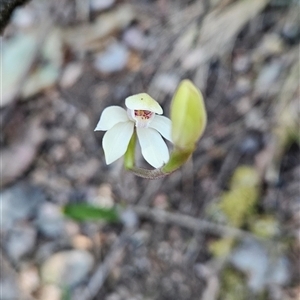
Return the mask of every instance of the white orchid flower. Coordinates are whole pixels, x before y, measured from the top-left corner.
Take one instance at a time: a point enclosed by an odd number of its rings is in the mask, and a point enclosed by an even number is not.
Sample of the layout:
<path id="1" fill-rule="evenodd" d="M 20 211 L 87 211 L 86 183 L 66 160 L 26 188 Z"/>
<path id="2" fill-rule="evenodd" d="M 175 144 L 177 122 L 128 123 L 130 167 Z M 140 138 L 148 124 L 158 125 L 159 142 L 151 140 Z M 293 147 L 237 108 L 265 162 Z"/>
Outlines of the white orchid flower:
<path id="1" fill-rule="evenodd" d="M 169 159 L 169 153 L 167 145 L 161 136 L 170 141 L 171 141 L 171 120 L 166 117 L 162 116 L 163 110 L 157 101 L 145 93 L 142 93 L 125 98 L 125 103 L 127 110 L 117 106 L 111 106 L 106 108 L 102 113 L 99 121 L 94 131 L 107 131 L 103 138 L 102 144 L 104 151 L 106 163 L 110 164 L 125 154 L 135 129 L 140 144 L 143 156 L 148 163 L 155 168 L 163 166 Z"/>

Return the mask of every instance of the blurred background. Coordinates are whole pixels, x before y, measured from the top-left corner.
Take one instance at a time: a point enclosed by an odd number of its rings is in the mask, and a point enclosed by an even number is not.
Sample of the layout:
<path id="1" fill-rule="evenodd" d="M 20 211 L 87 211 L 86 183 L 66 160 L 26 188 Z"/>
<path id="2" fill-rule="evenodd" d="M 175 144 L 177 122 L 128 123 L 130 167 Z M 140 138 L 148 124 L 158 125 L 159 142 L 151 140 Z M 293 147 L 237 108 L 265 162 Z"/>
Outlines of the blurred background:
<path id="1" fill-rule="evenodd" d="M 4 14 L 8 5 L 12 13 L 6 26 L 2 15 L 1 94 L 1 252 L 0 299 L 63 300 L 67 299 L 114 300 L 203 300 L 226 299 L 295 300 L 300 298 L 299 252 L 300 248 L 299 73 L 300 8 L 297 0 L 132 0 L 59 0 L 45 1 L 32 0 L 14 8 L 23 1 L 3 1 L 0 14 Z M 124 98 L 136 93 L 147 92 L 161 104 L 167 117 L 172 96 L 179 82 L 186 78 L 191 79 L 204 95 L 208 116 L 207 128 L 192 158 L 184 167 L 165 178 L 151 181 L 136 177 L 123 169 L 122 158 L 112 165 L 106 166 L 101 144 L 104 132 L 93 132 L 104 108 L 110 105 L 124 106 Z M 119 214 L 117 222 L 108 217 L 93 221 L 88 220 L 92 213 L 85 204 Z M 72 204 L 80 215 L 77 221 L 64 213 L 64 207 Z M 138 155 L 138 165 L 150 168 Z"/>

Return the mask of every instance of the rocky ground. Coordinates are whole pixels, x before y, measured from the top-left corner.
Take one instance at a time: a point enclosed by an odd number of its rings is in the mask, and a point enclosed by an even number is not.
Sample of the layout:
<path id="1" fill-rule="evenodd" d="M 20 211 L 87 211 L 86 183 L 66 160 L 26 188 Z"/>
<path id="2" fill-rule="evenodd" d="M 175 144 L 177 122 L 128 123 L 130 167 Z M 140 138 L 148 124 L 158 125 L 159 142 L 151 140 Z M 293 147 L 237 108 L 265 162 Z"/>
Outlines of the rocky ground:
<path id="1" fill-rule="evenodd" d="M 4 32 L 3 47 L 1 122 L 1 254 L 0 299 L 27 299 L 54 300 L 58 299 L 131 300 L 248 299 L 295 300 L 300 298 L 299 271 L 300 231 L 299 97 L 299 66 L 300 13 L 298 1 L 268 0 L 116 1 L 112 0 L 70 1 L 32 1 L 16 10 Z M 168 116 L 172 96 L 179 82 L 186 78 L 191 79 L 204 95 L 208 116 L 208 126 L 191 160 L 178 171 L 165 178 L 152 181 L 139 178 L 124 170 L 121 159 L 112 165 L 106 166 L 101 145 L 103 132 L 93 132 L 102 111 L 108 105 L 124 105 L 125 97 L 140 92 L 147 92 L 160 103 Z M 86 203 L 99 207 L 119 207 L 122 217 L 120 222 L 90 221 L 79 222 L 66 217 L 63 212 L 64 205 Z M 140 159 L 139 165 L 147 165 Z"/>

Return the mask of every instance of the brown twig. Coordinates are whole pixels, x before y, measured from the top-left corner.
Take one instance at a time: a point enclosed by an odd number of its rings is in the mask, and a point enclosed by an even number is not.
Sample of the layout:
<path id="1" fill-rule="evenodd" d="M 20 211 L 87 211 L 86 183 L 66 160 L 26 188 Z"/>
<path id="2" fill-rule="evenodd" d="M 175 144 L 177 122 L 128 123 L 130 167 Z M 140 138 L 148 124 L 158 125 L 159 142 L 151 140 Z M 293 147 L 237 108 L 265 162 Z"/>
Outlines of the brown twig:
<path id="1" fill-rule="evenodd" d="M 158 209 L 151 209 L 147 207 L 137 206 L 131 208 L 141 217 L 148 218 L 161 223 L 169 223 L 174 224 L 196 231 L 202 231 L 214 234 L 225 236 L 238 237 L 236 238 L 246 237 L 257 238 L 257 237 L 247 232 L 237 228 L 235 228 L 221 224 L 217 224 L 206 220 L 202 220 L 189 216 L 177 213 L 173 213 Z"/>

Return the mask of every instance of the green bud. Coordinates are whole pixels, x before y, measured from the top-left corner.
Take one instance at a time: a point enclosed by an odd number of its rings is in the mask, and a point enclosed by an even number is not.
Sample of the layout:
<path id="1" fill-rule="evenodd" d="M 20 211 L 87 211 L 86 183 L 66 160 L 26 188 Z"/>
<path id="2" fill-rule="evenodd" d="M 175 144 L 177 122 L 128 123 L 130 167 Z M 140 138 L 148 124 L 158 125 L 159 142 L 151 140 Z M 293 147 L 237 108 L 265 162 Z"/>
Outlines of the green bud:
<path id="1" fill-rule="evenodd" d="M 180 84 L 175 93 L 172 100 L 171 109 L 172 131 L 172 138 L 175 148 L 183 150 L 187 150 L 191 152 L 194 150 L 196 142 L 197 142 L 203 133 L 206 126 L 207 116 L 204 101 L 201 93 L 195 85 L 189 80 L 183 80 Z"/>

